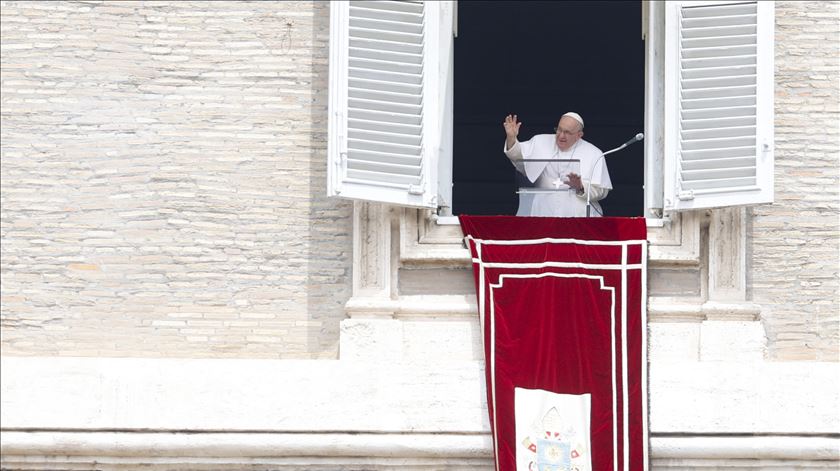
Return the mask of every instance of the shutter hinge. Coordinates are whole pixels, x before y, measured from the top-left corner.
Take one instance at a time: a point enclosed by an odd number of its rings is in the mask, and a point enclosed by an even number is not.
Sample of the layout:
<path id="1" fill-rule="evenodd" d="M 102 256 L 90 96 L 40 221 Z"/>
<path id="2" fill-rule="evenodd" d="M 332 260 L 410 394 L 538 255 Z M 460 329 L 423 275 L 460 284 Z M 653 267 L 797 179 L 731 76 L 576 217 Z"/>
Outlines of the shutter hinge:
<path id="1" fill-rule="evenodd" d="M 421 195 L 425 193 L 425 191 L 423 187 L 419 185 L 409 185 L 408 190 L 409 194 L 416 195 Z"/>
<path id="2" fill-rule="evenodd" d="M 344 120 L 344 116 L 342 112 L 338 111 L 335 114 L 339 129 L 337 138 L 338 148 L 338 159 L 335 159 L 334 163 L 336 167 L 335 172 L 336 177 L 335 180 L 334 191 L 337 195 L 341 193 L 342 189 L 342 184 L 346 176 L 348 153 L 348 145 L 347 140 L 345 137 Z"/>
<path id="3" fill-rule="evenodd" d="M 692 190 L 683 190 L 685 191 L 680 191 L 677 196 L 680 201 L 687 201 L 692 200 L 695 198 L 694 191 Z"/>

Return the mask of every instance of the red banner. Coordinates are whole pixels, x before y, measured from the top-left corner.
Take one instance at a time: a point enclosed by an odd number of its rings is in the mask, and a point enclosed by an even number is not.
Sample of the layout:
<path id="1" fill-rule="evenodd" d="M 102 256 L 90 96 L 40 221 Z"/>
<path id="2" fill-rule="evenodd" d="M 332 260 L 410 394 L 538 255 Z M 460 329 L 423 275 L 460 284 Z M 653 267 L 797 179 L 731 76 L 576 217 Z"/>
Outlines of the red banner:
<path id="1" fill-rule="evenodd" d="M 592 218 L 490 217 L 461 215 L 460 222 L 472 255 L 485 352 L 488 406 L 498 471 L 521 471 L 631 471 L 648 469 L 646 318 L 646 227 L 644 218 Z"/>

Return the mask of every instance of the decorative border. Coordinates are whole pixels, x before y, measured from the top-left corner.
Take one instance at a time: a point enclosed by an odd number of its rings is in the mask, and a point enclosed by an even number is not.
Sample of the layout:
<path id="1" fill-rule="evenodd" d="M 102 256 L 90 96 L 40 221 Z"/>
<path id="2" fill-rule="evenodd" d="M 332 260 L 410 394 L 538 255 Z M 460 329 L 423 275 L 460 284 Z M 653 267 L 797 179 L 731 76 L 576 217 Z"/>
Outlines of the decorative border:
<path id="1" fill-rule="evenodd" d="M 494 424 L 493 431 L 493 441 L 494 449 L 498 452 L 497 439 L 498 427 L 496 423 L 496 392 L 495 381 L 496 377 L 495 366 L 495 304 L 494 300 L 495 288 L 503 288 L 505 279 L 510 278 L 514 279 L 554 277 L 561 278 L 582 278 L 600 281 L 600 290 L 610 292 L 611 301 L 610 305 L 611 335 L 612 393 L 613 416 L 617 416 L 616 356 L 615 339 L 615 288 L 605 285 L 603 276 L 578 273 L 541 273 L 537 274 L 499 274 L 499 284 L 490 284 L 490 313 L 491 367 L 491 387 L 493 395 Z M 613 421 L 613 448 L 617 450 L 618 434 L 616 421 Z M 617 464 L 614 459 L 614 467 L 617 471 Z M 623 378 L 625 387 L 627 378 Z M 627 445 L 625 436 L 625 450 Z M 498 471 L 498 461 L 496 465 Z M 624 401 L 626 406 L 626 398 Z"/>

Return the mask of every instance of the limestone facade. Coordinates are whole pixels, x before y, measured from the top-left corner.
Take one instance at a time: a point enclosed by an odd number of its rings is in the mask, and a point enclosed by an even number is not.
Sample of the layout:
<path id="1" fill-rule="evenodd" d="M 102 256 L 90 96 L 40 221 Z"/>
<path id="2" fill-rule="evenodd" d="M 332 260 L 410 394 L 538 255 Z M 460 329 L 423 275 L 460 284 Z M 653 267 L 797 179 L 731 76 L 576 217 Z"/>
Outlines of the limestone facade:
<path id="1" fill-rule="evenodd" d="M 492 452 L 483 394 L 482 356 L 469 261 L 457 226 L 419 210 L 325 198 L 329 7 L 327 2 L 2 2 L 2 212 L 2 465 L 4 469 L 262 469 L 492 469 Z M 838 173 L 840 166 L 839 2 L 783 2 L 776 3 L 776 194 L 775 205 L 690 212 L 650 223 L 649 295 L 652 458 L 654 469 L 834 469 L 838 463 L 840 320 Z"/>

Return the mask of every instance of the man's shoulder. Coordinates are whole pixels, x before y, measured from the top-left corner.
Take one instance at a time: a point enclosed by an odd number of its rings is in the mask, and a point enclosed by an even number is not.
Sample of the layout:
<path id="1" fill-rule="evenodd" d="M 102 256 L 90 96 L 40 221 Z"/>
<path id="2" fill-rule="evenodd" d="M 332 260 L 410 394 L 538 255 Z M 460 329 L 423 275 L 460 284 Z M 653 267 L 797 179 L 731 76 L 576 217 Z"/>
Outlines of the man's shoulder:
<path id="1" fill-rule="evenodd" d="M 594 153 L 599 155 L 603 152 L 598 147 L 587 141 L 581 138 L 579 141 L 580 142 L 581 150 L 590 153 Z"/>
<path id="2" fill-rule="evenodd" d="M 533 136 L 530 140 L 530 141 L 542 143 L 553 143 L 554 141 L 554 135 L 552 134 L 538 134 Z"/>
<path id="3" fill-rule="evenodd" d="M 534 151 L 543 152 L 547 152 L 554 144 L 554 135 L 550 134 L 538 134 L 533 136 L 529 139 L 527 141 L 523 141 L 522 144 L 526 144 Z"/>

